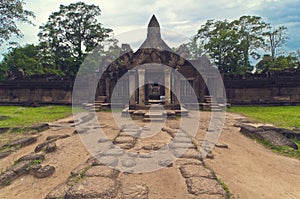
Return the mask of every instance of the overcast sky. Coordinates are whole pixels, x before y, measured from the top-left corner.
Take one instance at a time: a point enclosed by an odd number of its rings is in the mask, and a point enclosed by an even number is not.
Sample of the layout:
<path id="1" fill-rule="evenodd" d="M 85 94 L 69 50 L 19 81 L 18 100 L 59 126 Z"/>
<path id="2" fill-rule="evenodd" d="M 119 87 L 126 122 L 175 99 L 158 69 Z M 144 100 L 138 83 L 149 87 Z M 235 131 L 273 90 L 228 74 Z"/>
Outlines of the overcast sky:
<path id="1" fill-rule="evenodd" d="M 158 19 L 162 29 L 168 29 L 182 34 L 189 38 L 195 35 L 201 24 L 204 24 L 209 19 L 236 19 L 244 15 L 257 15 L 262 17 L 264 21 L 268 22 L 275 26 L 285 25 L 288 29 L 290 39 L 286 49 L 291 51 L 300 49 L 300 1 L 298 0 L 183 0 L 179 1 L 163 0 L 83 0 L 84 3 L 98 5 L 102 11 L 102 15 L 99 19 L 103 26 L 113 29 L 116 36 L 121 33 L 146 27 L 153 13 Z M 32 21 L 37 25 L 34 27 L 29 25 L 23 24 L 19 26 L 24 34 L 23 38 L 18 40 L 20 44 L 31 43 L 38 43 L 37 33 L 39 32 L 39 26 L 46 22 L 49 15 L 53 12 L 58 10 L 60 4 L 66 5 L 77 2 L 77 0 L 25 0 L 26 4 L 26 9 L 33 11 L 37 17 Z M 0 50 L 3 53 L 6 49 L 2 47 Z"/>

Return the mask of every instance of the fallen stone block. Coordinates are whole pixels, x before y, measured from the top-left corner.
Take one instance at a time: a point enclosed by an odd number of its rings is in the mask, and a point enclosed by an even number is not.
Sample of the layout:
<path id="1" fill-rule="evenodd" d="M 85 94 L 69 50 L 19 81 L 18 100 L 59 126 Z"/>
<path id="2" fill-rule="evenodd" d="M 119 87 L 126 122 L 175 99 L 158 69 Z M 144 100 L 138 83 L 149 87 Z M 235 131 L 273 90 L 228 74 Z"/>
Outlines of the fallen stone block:
<path id="1" fill-rule="evenodd" d="M 47 137 L 46 140 L 55 140 L 62 139 L 70 137 L 70 135 L 66 134 L 64 135 L 52 135 Z"/>
<path id="2" fill-rule="evenodd" d="M 0 186 L 6 186 L 10 184 L 11 182 L 12 181 L 18 177 L 16 173 L 10 170 L 3 172 L 0 176 Z"/>
<path id="3" fill-rule="evenodd" d="M 56 151 L 57 147 L 55 142 L 50 142 L 52 143 L 48 143 L 45 147 L 45 151 L 46 153 L 50 153 Z"/>
<path id="4" fill-rule="evenodd" d="M 33 172 L 33 176 L 36 178 L 43 178 L 47 177 L 51 175 L 55 172 L 55 168 L 54 166 L 46 165 L 47 166 L 42 166 L 42 167 L 34 171 L 36 172 Z"/>
<path id="5" fill-rule="evenodd" d="M 274 131 L 262 131 L 257 134 L 257 137 L 263 140 L 265 140 L 276 146 L 288 146 L 296 150 L 298 149 L 298 148 L 297 144 L 296 144 L 291 140 L 287 138 L 281 134 L 278 133 Z"/>
<path id="6" fill-rule="evenodd" d="M 3 152 L 0 152 L 0 159 L 4 158 L 11 154 L 11 151 L 7 151 Z"/>
<path id="7" fill-rule="evenodd" d="M 42 162 L 45 158 L 46 157 L 42 154 L 31 154 L 23 156 L 17 160 L 18 162 L 25 161 L 40 160 L 42 160 Z"/>
<path id="8" fill-rule="evenodd" d="M 21 175 L 29 173 L 30 161 L 23 161 L 19 162 L 11 167 L 10 170 L 14 172 L 14 174 L 15 172 L 17 176 L 21 176 Z"/>
<path id="9" fill-rule="evenodd" d="M 245 135 L 251 137 L 252 135 L 252 137 L 256 135 L 256 132 L 257 134 L 260 130 L 261 132 L 261 130 L 255 127 L 248 125 L 242 125 L 240 131 L 241 133 Z"/>
<path id="10" fill-rule="evenodd" d="M 43 124 L 39 124 L 31 126 L 30 129 L 33 130 L 41 132 L 42 131 L 48 130 L 50 127 L 48 123 L 41 123 Z"/>
<path id="11" fill-rule="evenodd" d="M 36 142 L 37 140 L 37 138 L 35 137 L 23 137 L 25 138 L 21 138 L 8 143 L 3 146 L 4 147 L 18 147 L 18 146 L 22 147 L 27 146 Z"/>
<path id="12" fill-rule="evenodd" d="M 34 151 L 36 153 L 37 153 L 43 150 L 48 144 L 57 141 L 55 140 L 49 140 L 47 141 L 46 141 L 42 143 L 37 145 Z"/>
<path id="13" fill-rule="evenodd" d="M 283 128 L 279 128 L 271 126 L 259 126 L 258 129 L 260 129 L 264 131 L 274 131 L 285 136 L 287 138 L 295 138 L 300 139 L 300 132 L 294 131 L 287 129 Z"/>

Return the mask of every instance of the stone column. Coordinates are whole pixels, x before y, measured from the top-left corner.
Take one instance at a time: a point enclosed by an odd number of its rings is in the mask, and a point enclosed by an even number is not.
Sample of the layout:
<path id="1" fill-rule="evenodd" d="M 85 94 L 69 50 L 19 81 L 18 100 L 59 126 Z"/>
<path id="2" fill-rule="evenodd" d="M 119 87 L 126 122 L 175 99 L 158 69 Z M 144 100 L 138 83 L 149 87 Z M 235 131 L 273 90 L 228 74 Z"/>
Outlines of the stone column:
<path id="1" fill-rule="evenodd" d="M 171 88 L 174 89 L 175 89 L 175 81 L 174 74 L 171 70 L 171 75 L 170 73 L 171 77 Z M 175 103 L 175 99 L 174 101 L 175 97 L 174 92 L 171 92 L 171 103 Z"/>
<path id="2" fill-rule="evenodd" d="M 145 105 L 145 69 L 138 69 L 138 73 L 139 85 L 139 105 Z"/>
<path id="3" fill-rule="evenodd" d="M 175 89 L 176 94 L 176 98 L 178 100 L 174 103 L 179 104 L 181 99 L 180 88 L 180 81 L 181 83 L 180 76 L 178 75 L 176 75 L 175 80 L 175 87 L 176 91 Z"/>
<path id="4" fill-rule="evenodd" d="M 135 72 L 137 71 L 131 70 L 129 72 L 129 93 L 130 97 L 129 95 L 130 99 L 129 97 L 130 101 L 129 99 L 129 105 L 134 105 L 135 103 L 135 81 L 136 83 L 135 78 Z"/>
<path id="5" fill-rule="evenodd" d="M 170 76 L 170 71 L 171 70 L 167 69 L 164 71 L 165 77 L 165 103 L 166 105 L 170 105 L 171 103 L 171 97 L 170 90 L 171 86 L 170 82 L 171 83 L 170 79 L 171 75 Z"/>
<path id="6" fill-rule="evenodd" d="M 106 89 L 105 87 L 106 91 L 107 100 L 108 99 L 110 99 L 110 80 L 111 79 L 107 78 L 105 80 Z"/>

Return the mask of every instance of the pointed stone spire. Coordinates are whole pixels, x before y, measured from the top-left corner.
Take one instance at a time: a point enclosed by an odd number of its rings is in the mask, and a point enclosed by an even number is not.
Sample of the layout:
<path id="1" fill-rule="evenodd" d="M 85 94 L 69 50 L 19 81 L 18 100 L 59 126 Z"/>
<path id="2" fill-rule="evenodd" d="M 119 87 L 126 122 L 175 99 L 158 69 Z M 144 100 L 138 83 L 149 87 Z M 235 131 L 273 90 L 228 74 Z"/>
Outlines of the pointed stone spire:
<path id="1" fill-rule="evenodd" d="M 153 27 L 160 28 L 160 26 L 156 17 L 154 16 L 156 15 L 153 15 L 148 25 L 148 29 L 149 27 Z"/>
<path id="2" fill-rule="evenodd" d="M 171 52 L 172 52 L 172 50 L 162 39 L 160 30 L 160 26 L 156 17 L 153 15 L 148 25 L 148 31 L 146 40 L 143 43 L 140 48 L 140 49 L 147 48 L 153 48 L 161 50 L 165 50 Z"/>
<path id="3" fill-rule="evenodd" d="M 150 39 L 159 39 L 161 38 L 160 27 L 160 26 L 156 17 L 154 16 L 156 15 L 153 15 L 148 25 L 148 31 L 147 38 Z"/>

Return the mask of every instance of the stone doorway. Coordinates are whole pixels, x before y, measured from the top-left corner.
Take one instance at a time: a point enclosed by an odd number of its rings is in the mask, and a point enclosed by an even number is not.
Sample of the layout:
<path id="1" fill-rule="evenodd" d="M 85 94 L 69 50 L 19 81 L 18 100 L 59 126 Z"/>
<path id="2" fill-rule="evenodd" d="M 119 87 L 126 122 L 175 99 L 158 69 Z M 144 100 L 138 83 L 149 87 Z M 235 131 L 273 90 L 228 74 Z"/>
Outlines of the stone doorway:
<path id="1" fill-rule="evenodd" d="M 146 95 L 146 99 L 148 104 L 156 104 L 161 103 L 161 98 L 165 96 L 165 87 L 157 83 L 151 83 L 146 85 L 147 89 Z"/>

